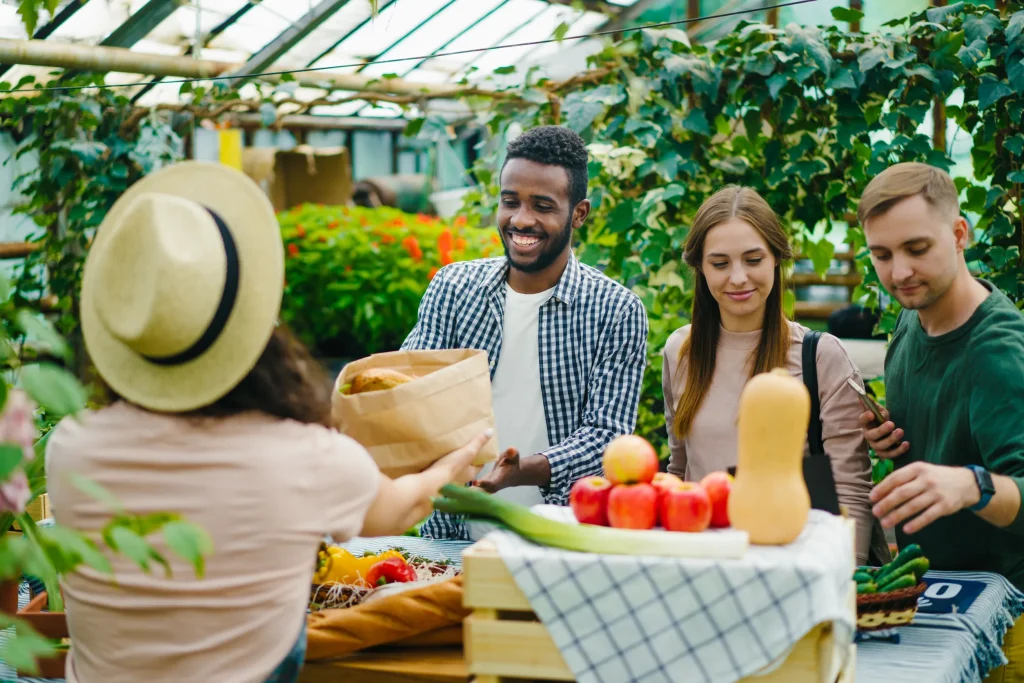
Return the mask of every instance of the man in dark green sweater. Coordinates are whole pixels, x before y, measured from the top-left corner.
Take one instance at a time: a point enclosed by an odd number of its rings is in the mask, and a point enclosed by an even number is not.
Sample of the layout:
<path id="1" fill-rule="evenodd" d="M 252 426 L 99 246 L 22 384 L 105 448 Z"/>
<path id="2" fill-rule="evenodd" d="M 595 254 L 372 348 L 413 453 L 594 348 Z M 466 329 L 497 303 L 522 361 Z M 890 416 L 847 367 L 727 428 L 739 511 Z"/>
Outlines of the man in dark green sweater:
<path id="1" fill-rule="evenodd" d="M 893 459 L 896 470 L 873 490 L 874 513 L 886 528 L 895 527 L 899 544 L 918 543 L 934 569 L 999 572 L 1024 591 L 1024 514 L 1020 513 L 1024 478 L 1024 316 L 1000 290 L 970 275 L 964 256 L 969 227 L 960 215 L 956 187 L 947 173 L 923 164 L 897 164 L 876 177 L 867 187 L 857 210 L 875 268 L 884 287 L 903 307 L 885 358 L 886 422 L 880 426 L 869 412 L 860 417 L 867 441 L 880 457 Z"/>

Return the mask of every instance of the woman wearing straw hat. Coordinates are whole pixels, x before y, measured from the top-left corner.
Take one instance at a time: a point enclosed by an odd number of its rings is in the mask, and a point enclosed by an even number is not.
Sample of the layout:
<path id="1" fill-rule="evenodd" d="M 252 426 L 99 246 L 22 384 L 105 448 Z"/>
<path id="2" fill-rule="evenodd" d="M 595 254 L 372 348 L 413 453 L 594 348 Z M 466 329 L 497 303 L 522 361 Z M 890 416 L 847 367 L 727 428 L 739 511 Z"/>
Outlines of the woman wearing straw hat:
<path id="1" fill-rule="evenodd" d="M 383 476 L 362 446 L 329 428 L 330 383 L 303 347 L 277 326 L 283 279 L 283 248 L 273 208 L 260 189 L 244 174 L 217 164 L 186 162 L 157 171 L 132 186 L 110 211 L 96 237 L 85 266 L 82 294 L 82 330 L 88 354 L 115 398 L 110 406 L 61 423 L 51 437 L 47 454 L 49 491 L 57 523 L 92 534 L 111 516 L 106 506 L 72 485 L 76 475 L 103 485 L 133 514 L 172 510 L 205 528 L 215 544 L 202 579 L 155 540 L 172 567 L 173 575 L 145 574 L 119 555 L 112 558 L 117 584 L 87 567 L 63 577 L 72 647 L 67 666 L 67 681 L 85 683 L 216 681 L 295 681 L 304 655 L 306 604 L 318 544 L 325 532 L 342 542 L 352 537 L 399 534 L 430 513 L 430 499 L 447 481 L 471 479 L 470 462 L 491 435 L 485 433 L 421 473 L 393 480 Z"/>

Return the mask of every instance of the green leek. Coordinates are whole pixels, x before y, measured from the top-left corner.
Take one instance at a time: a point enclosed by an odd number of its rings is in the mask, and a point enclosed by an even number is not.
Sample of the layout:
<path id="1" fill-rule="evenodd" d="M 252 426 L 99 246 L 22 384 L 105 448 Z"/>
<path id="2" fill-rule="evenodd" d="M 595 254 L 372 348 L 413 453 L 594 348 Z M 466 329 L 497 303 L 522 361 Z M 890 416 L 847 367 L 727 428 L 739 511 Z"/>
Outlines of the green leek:
<path id="1" fill-rule="evenodd" d="M 740 558 L 746 552 L 749 542 L 747 534 L 732 530 L 721 532 L 693 533 L 652 530 L 619 529 L 587 524 L 573 524 L 550 519 L 534 512 L 525 506 L 486 493 L 480 490 L 449 484 L 441 489 L 442 497 L 434 499 L 433 505 L 436 510 L 492 523 L 541 545 L 579 552 L 605 554 L 712 558 L 723 559 Z"/>

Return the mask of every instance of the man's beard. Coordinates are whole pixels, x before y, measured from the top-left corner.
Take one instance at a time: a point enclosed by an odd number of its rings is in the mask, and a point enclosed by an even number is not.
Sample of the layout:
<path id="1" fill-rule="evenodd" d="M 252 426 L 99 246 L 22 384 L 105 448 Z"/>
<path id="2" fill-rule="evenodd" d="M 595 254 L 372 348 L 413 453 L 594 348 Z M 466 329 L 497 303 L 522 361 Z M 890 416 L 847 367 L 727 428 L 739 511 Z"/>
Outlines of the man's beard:
<path id="1" fill-rule="evenodd" d="M 562 231 L 555 235 L 545 238 L 546 246 L 533 261 L 526 263 L 517 262 L 512 256 L 508 246 L 509 232 L 502 227 L 502 243 L 507 260 L 512 268 L 525 273 L 533 273 L 542 271 L 553 264 L 559 257 L 570 242 L 572 237 L 572 212 L 568 219 Z M 519 233 L 523 235 L 532 233 Z"/>

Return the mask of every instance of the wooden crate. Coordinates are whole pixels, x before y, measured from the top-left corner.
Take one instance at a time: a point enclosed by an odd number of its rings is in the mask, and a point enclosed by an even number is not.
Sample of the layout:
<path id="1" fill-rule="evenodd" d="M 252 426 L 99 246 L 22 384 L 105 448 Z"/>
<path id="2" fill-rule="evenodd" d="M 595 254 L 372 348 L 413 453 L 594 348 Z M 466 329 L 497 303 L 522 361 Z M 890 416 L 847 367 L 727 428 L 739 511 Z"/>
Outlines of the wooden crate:
<path id="1" fill-rule="evenodd" d="M 31 519 L 37 522 L 51 517 L 52 513 L 48 498 L 48 494 L 43 493 L 26 506 L 26 511 Z M 12 528 L 16 531 L 21 531 L 20 526 L 15 521 Z"/>
<path id="2" fill-rule="evenodd" d="M 574 676 L 544 626 L 536 617 L 526 597 L 518 587 L 494 545 L 485 539 L 463 551 L 464 605 L 473 611 L 464 624 L 465 656 L 469 671 L 476 683 L 496 683 L 518 679 L 534 681 L 575 681 Z M 741 683 L 854 683 L 855 645 L 849 646 L 845 664 L 836 655 L 837 645 L 831 624 L 819 624 L 811 629 L 793 648 L 783 664 L 769 674 L 744 678 Z M 853 621 L 856 613 L 856 584 L 851 579 L 848 603 Z M 854 522 L 847 518 L 847 527 L 854 534 Z"/>

